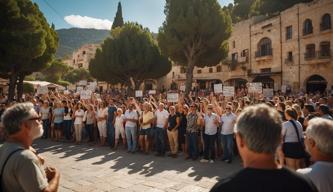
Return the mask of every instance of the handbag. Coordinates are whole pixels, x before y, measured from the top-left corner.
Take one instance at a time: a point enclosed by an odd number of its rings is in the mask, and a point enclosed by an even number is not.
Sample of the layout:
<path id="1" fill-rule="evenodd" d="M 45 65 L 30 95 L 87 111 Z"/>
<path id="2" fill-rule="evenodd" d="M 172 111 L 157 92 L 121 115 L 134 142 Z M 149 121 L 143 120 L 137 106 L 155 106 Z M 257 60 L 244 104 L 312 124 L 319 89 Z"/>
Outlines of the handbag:
<path id="1" fill-rule="evenodd" d="M 3 192 L 2 183 L 2 177 L 4 170 L 5 167 L 8 161 L 13 154 L 19 151 L 24 150 L 22 149 L 17 149 L 15 150 L 8 155 L 8 156 L 4 162 L 4 163 L 1 170 L 0 179 L 0 192 Z"/>

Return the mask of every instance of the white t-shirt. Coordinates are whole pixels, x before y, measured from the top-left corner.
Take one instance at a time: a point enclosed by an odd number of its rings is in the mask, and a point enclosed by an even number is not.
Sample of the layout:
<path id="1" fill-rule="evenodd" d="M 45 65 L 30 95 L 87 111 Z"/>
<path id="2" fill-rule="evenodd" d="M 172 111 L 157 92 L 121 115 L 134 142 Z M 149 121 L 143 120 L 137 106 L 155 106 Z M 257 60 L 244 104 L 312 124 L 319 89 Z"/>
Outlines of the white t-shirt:
<path id="1" fill-rule="evenodd" d="M 164 108 L 161 112 L 158 108 L 158 111 L 157 109 L 155 113 L 156 119 L 156 127 L 163 128 L 164 128 L 165 125 L 168 120 L 169 114 Z"/>
<path id="2" fill-rule="evenodd" d="M 333 190 L 333 163 L 329 162 L 317 161 L 319 162 L 317 162 L 308 168 L 296 170 L 298 172 L 305 175 L 310 178 L 317 188 L 319 192 L 332 192 Z"/>
<path id="3" fill-rule="evenodd" d="M 207 114 L 206 113 L 204 117 L 205 127 L 205 134 L 210 135 L 215 135 L 217 132 L 217 125 L 214 123 L 215 119 L 218 119 L 218 116 L 214 113 L 213 112 L 210 116 Z"/>
<path id="4" fill-rule="evenodd" d="M 99 118 L 103 118 L 107 116 L 108 114 L 108 108 L 107 107 L 105 108 L 99 108 L 97 111 L 97 116 L 96 114 L 97 117 L 97 121 L 98 119 Z M 99 121 L 97 122 L 99 123 L 106 123 L 106 119 L 103 120 Z"/>
<path id="5" fill-rule="evenodd" d="M 290 121 L 287 121 L 282 123 L 282 137 L 284 137 L 284 142 L 288 143 L 293 142 L 299 142 L 299 140 L 297 136 L 297 134 L 293 125 Z M 298 131 L 301 141 L 303 138 L 303 129 L 301 123 L 297 121 L 294 121 L 298 129 Z"/>
<path id="6" fill-rule="evenodd" d="M 42 120 L 43 120 L 49 119 L 49 115 L 50 109 L 49 107 L 44 108 L 46 107 L 41 107 L 40 111 Z"/>
<path id="7" fill-rule="evenodd" d="M 75 113 L 75 119 L 74 124 L 82 124 L 83 122 L 84 112 L 81 108 L 79 111 L 78 109 Z"/>
<path id="8" fill-rule="evenodd" d="M 237 117 L 234 113 L 230 113 L 228 114 L 223 114 L 221 117 L 221 121 L 222 125 L 221 134 L 226 135 L 233 134 L 234 132 L 234 124 L 237 118 Z"/>
<path id="9" fill-rule="evenodd" d="M 138 114 L 136 110 L 131 110 L 133 111 L 126 110 L 125 115 L 124 114 L 125 119 L 134 119 L 138 120 Z M 130 121 L 126 121 L 125 126 L 126 127 L 135 127 L 138 125 L 134 122 Z"/>
<path id="10" fill-rule="evenodd" d="M 124 126 L 124 115 L 123 114 L 119 116 L 117 115 L 115 119 L 115 127 L 119 128 L 123 128 Z"/>

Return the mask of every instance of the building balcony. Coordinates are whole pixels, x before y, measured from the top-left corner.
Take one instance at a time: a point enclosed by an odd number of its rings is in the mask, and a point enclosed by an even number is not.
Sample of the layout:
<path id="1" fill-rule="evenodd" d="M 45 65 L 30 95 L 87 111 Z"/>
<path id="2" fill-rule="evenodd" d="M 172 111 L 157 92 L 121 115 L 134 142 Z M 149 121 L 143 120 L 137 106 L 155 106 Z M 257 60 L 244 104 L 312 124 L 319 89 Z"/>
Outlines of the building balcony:
<path id="1" fill-rule="evenodd" d="M 317 60 L 331 60 L 332 56 L 332 52 L 330 51 L 319 51 L 315 52 L 308 52 L 304 54 L 304 58 L 306 61 Z"/>
<path id="2" fill-rule="evenodd" d="M 264 50 L 260 50 L 255 53 L 255 57 L 256 61 L 265 60 L 271 60 L 273 55 L 273 50 L 271 49 L 268 49 Z"/>

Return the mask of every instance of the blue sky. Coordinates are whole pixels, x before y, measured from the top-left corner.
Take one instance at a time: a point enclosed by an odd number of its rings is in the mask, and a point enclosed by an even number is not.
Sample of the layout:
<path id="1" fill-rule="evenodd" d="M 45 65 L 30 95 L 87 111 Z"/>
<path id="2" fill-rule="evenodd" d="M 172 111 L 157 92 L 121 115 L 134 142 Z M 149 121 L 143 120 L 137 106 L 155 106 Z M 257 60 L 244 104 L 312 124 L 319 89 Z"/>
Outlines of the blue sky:
<path id="1" fill-rule="evenodd" d="M 110 27 L 114 18 L 119 0 L 31 0 L 37 3 L 47 19 L 49 23 L 55 23 L 56 29 L 73 27 L 86 28 L 90 28 L 105 29 Z M 158 32 L 158 29 L 162 24 L 165 18 L 164 11 L 164 6 L 165 0 L 121 0 L 123 11 L 123 16 L 125 21 L 130 21 L 137 22 L 148 28 L 154 32 Z M 234 1 L 232 0 L 218 0 L 222 7 Z"/>

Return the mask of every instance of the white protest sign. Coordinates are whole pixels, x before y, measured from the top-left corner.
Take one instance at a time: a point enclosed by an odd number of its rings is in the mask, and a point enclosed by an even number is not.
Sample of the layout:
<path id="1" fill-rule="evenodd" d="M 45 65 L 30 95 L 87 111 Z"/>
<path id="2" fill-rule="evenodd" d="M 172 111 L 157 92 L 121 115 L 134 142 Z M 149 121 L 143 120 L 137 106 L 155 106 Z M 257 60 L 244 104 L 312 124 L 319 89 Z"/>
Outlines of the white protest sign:
<path id="1" fill-rule="evenodd" d="M 222 84 L 214 84 L 214 92 L 217 93 L 222 93 L 223 91 L 223 90 L 222 86 L 223 88 Z"/>
<path id="2" fill-rule="evenodd" d="M 87 89 L 93 92 L 95 92 L 96 88 L 97 87 L 93 84 L 89 84 L 87 87 Z"/>
<path id="3" fill-rule="evenodd" d="M 76 85 L 68 85 L 67 88 L 68 90 L 75 91 L 76 89 Z"/>
<path id="4" fill-rule="evenodd" d="M 83 87 L 76 87 L 76 91 L 80 93 L 83 89 Z"/>
<path id="5" fill-rule="evenodd" d="M 79 81 L 78 85 L 82 86 L 86 86 L 87 84 L 87 80 L 82 80 L 80 81 Z"/>
<path id="6" fill-rule="evenodd" d="M 48 87 L 46 86 L 39 86 L 37 89 L 37 94 L 47 94 L 48 92 Z"/>
<path id="7" fill-rule="evenodd" d="M 143 93 L 142 90 L 136 90 L 135 93 L 135 97 L 143 97 Z"/>
<path id="8" fill-rule="evenodd" d="M 83 99 L 91 99 L 92 92 L 89 90 L 81 90 L 80 94 L 80 98 Z"/>
<path id="9" fill-rule="evenodd" d="M 69 95 L 70 93 L 70 91 L 66 90 L 64 92 L 65 95 Z"/>
<path id="10" fill-rule="evenodd" d="M 274 95 L 274 90 L 272 89 L 263 89 L 263 93 L 264 97 L 272 98 Z"/>
<path id="11" fill-rule="evenodd" d="M 234 96 L 235 92 L 235 88 L 232 86 L 223 86 L 223 96 L 232 97 Z"/>
<path id="12" fill-rule="evenodd" d="M 262 84 L 261 82 L 257 82 L 255 83 L 249 83 L 248 92 L 251 93 L 262 93 Z"/>
<path id="13" fill-rule="evenodd" d="M 174 103 L 178 102 L 179 98 L 179 94 L 177 93 L 168 93 L 167 96 L 167 101 L 169 102 L 173 102 Z"/>
<path id="14" fill-rule="evenodd" d="M 156 90 L 149 90 L 148 94 L 151 95 L 155 95 L 156 94 Z"/>
<path id="15" fill-rule="evenodd" d="M 281 91 L 282 93 L 286 93 L 287 87 L 286 85 L 282 85 L 281 87 Z"/>
<path id="16" fill-rule="evenodd" d="M 181 91 L 185 91 L 185 85 L 180 85 L 180 89 Z"/>

